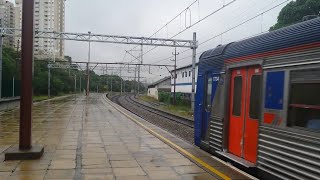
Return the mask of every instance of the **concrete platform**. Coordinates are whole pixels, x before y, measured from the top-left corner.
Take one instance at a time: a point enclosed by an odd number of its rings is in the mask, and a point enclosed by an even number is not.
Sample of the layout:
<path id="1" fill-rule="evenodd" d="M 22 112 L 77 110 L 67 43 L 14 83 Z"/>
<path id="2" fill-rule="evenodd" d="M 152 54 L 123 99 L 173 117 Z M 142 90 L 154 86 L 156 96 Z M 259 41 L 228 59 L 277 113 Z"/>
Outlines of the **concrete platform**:
<path id="1" fill-rule="evenodd" d="M 18 129 L 19 111 L 15 110 L 0 114 L 0 179 L 118 179 L 140 179 L 196 179 L 200 180 L 221 179 L 246 179 L 250 178 L 219 162 L 212 163 L 210 155 L 151 124 L 137 117 L 103 98 L 101 94 L 92 94 L 89 98 L 79 97 L 76 101 L 71 97 L 53 101 L 49 101 L 35 105 L 33 112 L 33 143 L 45 145 L 45 151 L 43 156 L 40 160 L 24 161 L 4 161 L 4 151 L 18 142 Z"/>
<path id="2" fill-rule="evenodd" d="M 13 145 L 4 152 L 5 154 L 5 161 L 14 160 L 36 160 L 41 158 L 44 152 L 44 147 L 41 145 L 32 145 L 31 149 L 25 150 L 21 150 L 19 149 L 19 145 Z"/>

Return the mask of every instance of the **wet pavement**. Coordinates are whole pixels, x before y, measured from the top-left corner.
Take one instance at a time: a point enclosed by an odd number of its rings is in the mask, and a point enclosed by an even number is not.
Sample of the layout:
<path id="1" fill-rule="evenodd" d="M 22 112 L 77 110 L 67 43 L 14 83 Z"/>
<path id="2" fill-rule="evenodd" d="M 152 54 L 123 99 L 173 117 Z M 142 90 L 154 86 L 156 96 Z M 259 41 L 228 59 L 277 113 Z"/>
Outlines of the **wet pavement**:
<path id="1" fill-rule="evenodd" d="M 119 180 L 128 179 L 132 180 L 139 179 L 184 179 L 188 180 L 195 179 L 202 180 L 216 179 L 201 168 L 180 154 L 169 146 L 123 115 L 102 99 L 100 94 L 92 94 L 90 98 L 80 97 L 75 101 L 73 97 L 40 103 L 36 104 L 33 109 L 33 143 L 41 144 L 45 146 L 45 152 L 43 156 L 40 160 L 28 161 L 10 161 L 4 162 L 4 151 L 12 145 L 18 143 L 18 131 L 19 109 L 8 112 L 0 113 L 0 179 L 28 179 L 32 180 L 43 179 L 115 179 Z"/>

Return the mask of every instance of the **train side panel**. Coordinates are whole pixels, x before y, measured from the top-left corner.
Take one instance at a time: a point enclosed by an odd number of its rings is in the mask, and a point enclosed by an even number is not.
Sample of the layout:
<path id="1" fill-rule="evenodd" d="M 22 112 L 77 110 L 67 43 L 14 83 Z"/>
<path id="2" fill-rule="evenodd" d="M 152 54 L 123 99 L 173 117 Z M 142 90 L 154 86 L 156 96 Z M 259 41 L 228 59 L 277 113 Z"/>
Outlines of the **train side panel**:
<path id="1" fill-rule="evenodd" d="M 252 40 L 246 40 L 238 45 L 231 45 L 231 49 L 220 47 L 204 53 L 200 59 L 197 92 L 196 98 L 195 131 L 196 144 L 202 148 L 212 153 L 222 155 L 235 162 L 257 168 L 262 171 L 282 179 L 320 179 L 320 46 L 320 19 L 318 19 L 289 28 L 275 33 Z M 234 79 L 240 69 L 244 70 L 242 89 L 242 96 L 237 98 L 234 92 L 235 86 Z M 213 84 L 211 75 L 213 71 L 218 75 L 218 82 L 215 92 L 208 90 Z M 250 75 L 251 72 L 260 74 L 261 78 L 254 86 Z M 203 138 L 204 134 L 209 134 L 209 141 Z M 282 38 L 289 38 L 288 41 L 278 41 Z M 239 123 L 239 117 L 244 117 L 239 125 L 234 123 Z M 250 125 L 257 127 L 247 131 Z M 234 99 L 240 104 L 234 104 Z M 256 94 L 258 98 L 252 98 Z M 240 107 L 234 110 L 234 106 Z M 206 122 L 209 126 L 203 126 Z M 256 138 L 247 138 L 252 136 Z"/>

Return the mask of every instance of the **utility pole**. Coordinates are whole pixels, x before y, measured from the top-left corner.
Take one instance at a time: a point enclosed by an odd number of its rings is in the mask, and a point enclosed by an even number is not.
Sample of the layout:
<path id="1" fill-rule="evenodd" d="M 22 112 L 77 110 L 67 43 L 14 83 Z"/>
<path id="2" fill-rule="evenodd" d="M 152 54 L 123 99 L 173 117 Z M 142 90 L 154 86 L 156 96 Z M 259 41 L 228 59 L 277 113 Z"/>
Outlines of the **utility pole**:
<path id="1" fill-rule="evenodd" d="M 173 53 L 171 53 L 175 56 L 174 63 L 174 78 L 173 76 L 174 80 L 174 87 L 173 100 L 173 104 L 176 105 L 176 66 L 177 68 L 176 64 L 177 60 L 177 55 L 178 55 L 180 54 L 176 52 L 176 49 L 175 47 L 175 52 Z M 171 75 L 172 77 L 172 74 Z"/>
<path id="2" fill-rule="evenodd" d="M 140 93 L 140 65 L 138 67 L 138 96 Z M 140 60 L 140 64 L 144 64 L 143 63 L 143 45 L 141 45 L 141 51 Z"/>
<path id="3" fill-rule="evenodd" d="M 0 35 L 0 100 L 2 97 L 2 73 L 3 67 L 2 69 L 3 60 L 3 56 L 2 52 L 3 50 L 3 37 L 4 36 Z"/>
<path id="4" fill-rule="evenodd" d="M 18 64 L 19 58 L 18 54 L 19 56 L 19 52 L 20 40 L 17 40 L 17 42 L 16 53 L 18 57 L 16 58 L 16 77 L 19 77 L 18 72 L 19 72 L 18 69 Z"/>
<path id="5" fill-rule="evenodd" d="M 15 77 L 13 75 L 12 86 L 12 97 L 15 97 Z"/>
<path id="6" fill-rule="evenodd" d="M 86 78 L 86 96 L 90 95 L 89 94 L 89 72 L 90 74 L 89 67 L 89 63 L 87 63 L 87 67 Z"/>
<path id="7" fill-rule="evenodd" d="M 125 87 L 125 79 L 123 82 L 123 92 L 125 93 L 126 92 Z"/>
<path id="8" fill-rule="evenodd" d="M 136 89 L 137 80 L 136 82 L 137 70 L 137 64 L 135 68 L 134 82 L 134 93 L 136 93 L 136 92 L 137 87 Z"/>
<path id="9" fill-rule="evenodd" d="M 50 98 L 51 94 L 51 69 L 48 65 L 48 98 Z"/>
<path id="10" fill-rule="evenodd" d="M 112 89 L 112 77 L 111 80 L 111 95 L 113 90 Z"/>
<path id="11" fill-rule="evenodd" d="M 79 76 L 79 92 L 81 96 L 81 87 L 82 89 L 81 85 L 82 81 L 81 83 L 81 76 Z"/>
<path id="12" fill-rule="evenodd" d="M 121 90 L 120 91 L 120 95 L 122 95 L 123 87 L 123 83 L 121 75 L 121 64 L 120 66 L 120 84 Z"/>
<path id="13" fill-rule="evenodd" d="M 196 58 L 196 51 L 197 47 L 196 36 L 196 32 L 194 32 L 193 35 L 193 39 L 194 43 L 192 49 L 192 86 L 191 103 L 191 108 L 194 113 L 195 99 L 195 74 Z"/>
<path id="14" fill-rule="evenodd" d="M 90 39 L 91 37 L 91 33 L 90 31 L 88 32 L 89 36 L 89 47 L 88 56 L 87 71 L 87 87 L 86 96 L 89 96 L 90 82 L 90 73 L 89 66 L 91 55 L 91 43 Z"/>
<path id="15" fill-rule="evenodd" d="M 75 73 L 74 78 L 74 88 L 75 100 L 76 102 L 76 97 L 77 87 L 76 78 L 77 80 L 76 75 Z"/>

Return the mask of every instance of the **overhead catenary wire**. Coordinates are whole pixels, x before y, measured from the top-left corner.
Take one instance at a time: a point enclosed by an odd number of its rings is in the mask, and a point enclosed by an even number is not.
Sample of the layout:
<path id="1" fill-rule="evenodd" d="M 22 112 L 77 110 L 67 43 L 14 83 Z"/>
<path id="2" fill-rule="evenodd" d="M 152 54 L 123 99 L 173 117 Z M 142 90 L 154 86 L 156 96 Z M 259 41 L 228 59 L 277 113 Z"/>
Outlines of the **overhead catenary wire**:
<path id="1" fill-rule="evenodd" d="M 194 1 L 190 4 L 190 5 L 185 8 L 173 18 L 170 20 L 164 25 L 150 36 L 148 37 L 150 38 L 157 34 L 159 32 L 164 28 L 167 26 L 182 14 L 192 6 L 198 1 L 200 0 L 196 0 Z M 130 50 L 132 50 L 138 47 L 138 45 L 136 46 L 135 47 Z"/>
<path id="2" fill-rule="evenodd" d="M 167 39 L 168 37 L 168 28 L 167 26 L 172 22 L 179 17 L 180 17 L 180 22 L 181 20 L 181 15 L 189 9 L 190 9 L 190 7 L 194 5 L 197 1 L 198 2 L 198 6 L 200 5 L 200 1 L 199 3 L 200 0 L 196 0 L 194 1 L 189 5 L 181 11 L 174 17 L 170 20 L 164 25 L 155 32 L 150 36 L 148 37 L 150 38 L 154 36 L 163 29 L 166 28 L 167 34 Z M 129 50 L 130 51 L 131 51 L 137 48 L 140 45 L 138 45 Z M 134 61 L 135 60 L 131 60 L 130 63 Z M 136 57 L 139 58 L 140 58 L 140 56 Z"/>
<path id="3" fill-rule="evenodd" d="M 256 15 L 228 29 L 214 36 L 209 38 L 198 44 L 198 46 L 200 46 L 216 38 L 221 36 L 222 35 L 227 33 L 238 27 L 243 25 L 249 22 L 266 13 L 282 5 L 291 0 L 285 0 L 278 4 Z M 173 57 L 174 56 L 169 56 L 171 57 L 165 58 L 153 63 L 158 63 L 164 61 L 165 61 Z M 181 58 L 177 61 L 180 61 L 192 57 L 190 56 L 186 56 L 186 57 Z M 189 49 L 187 49 L 179 53 L 182 54 L 186 52 L 191 50 Z M 205 51 L 201 51 L 196 54 L 198 55 L 204 52 Z M 262 33 L 257 33 L 259 34 L 253 35 L 255 36 L 260 34 Z"/>
<path id="4" fill-rule="evenodd" d="M 219 12 L 233 3 L 237 1 L 238 0 L 233 0 L 228 3 L 217 9 L 206 16 L 197 21 L 184 29 L 180 31 L 174 35 L 169 38 L 170 39 L 171 39 L 179 35 L 187 30 L 203 21 L 213 15 Z M 145 55 L 150 52 L 157 48 L 157 46 L 154 47 L 147 51 L 143 54 L 141 55 Z"/>

